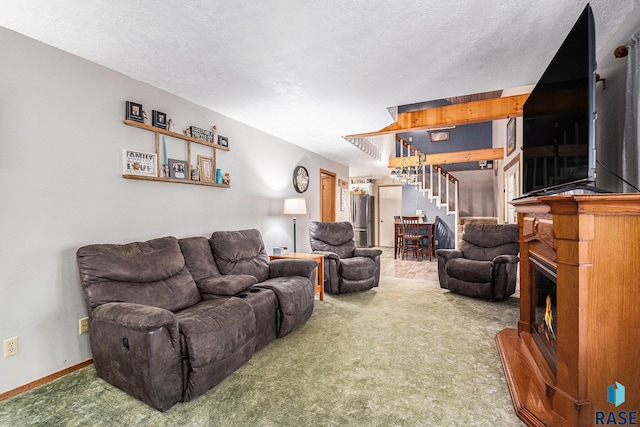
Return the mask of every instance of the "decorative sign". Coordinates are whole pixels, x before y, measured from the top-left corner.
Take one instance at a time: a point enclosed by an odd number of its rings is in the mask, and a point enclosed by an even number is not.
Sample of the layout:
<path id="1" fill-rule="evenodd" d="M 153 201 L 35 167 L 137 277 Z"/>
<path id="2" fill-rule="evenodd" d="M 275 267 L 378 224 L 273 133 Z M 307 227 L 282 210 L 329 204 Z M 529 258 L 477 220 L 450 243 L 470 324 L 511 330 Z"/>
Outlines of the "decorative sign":
<path id="1" fill-rule="evenodd" d="M 214 141 L 214 132 L 210 131 L 193 126 L 190 126 L 190 136 L 197 139 L 203 140 L 210 143 L 217 143 L 217 141 Z"/>
<path id="2" fill-rule="evenodd" d="M 148 153 L 125 149 L 123 149 L 123 174 L 157 177 L 157 155 L 154 153 Z"/>

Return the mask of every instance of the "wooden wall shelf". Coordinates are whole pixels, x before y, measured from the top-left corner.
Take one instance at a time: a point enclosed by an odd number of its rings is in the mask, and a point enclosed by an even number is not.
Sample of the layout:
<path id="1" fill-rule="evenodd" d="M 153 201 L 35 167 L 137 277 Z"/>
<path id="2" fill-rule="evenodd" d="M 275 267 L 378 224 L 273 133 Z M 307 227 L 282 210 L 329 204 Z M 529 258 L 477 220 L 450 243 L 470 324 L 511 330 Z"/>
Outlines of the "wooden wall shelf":
<path id="1" fill-rule="evenodd" d="M 124 124 L 131 126 L 136 127 L 161 134 L 184 140 L 211 147 L 217 149 L 225 151 L 229 151 L 229 148 L 218 144 L 209 143 L 209 142 L 191 137 L 178 133 L 166 130 L 149 125 L 129 120 L 124 120 Z"/>
<path id="2" fill-rule="evenodd" d="M 218 184 L 214 182 L 204 181 L 197 181 L 182 179 L 168 178 L 156 177 L 152 177 L 137 175 L 123 174 L 123 178 L 129 179 L 140 180 L 145 180 L 163 182 L 167 182 L 185 184 L 199 185 L 216 187 L 225 188 L 230 188 L 230 185 L 226 184 Z"/>
<path id="3" fill-rule="evenodd" d="M 229 151 L 228 147 L 198 139 L 182 134 L 167 130 L 155 127 L 150 125 L 129 120 L 124 120 L 124 124 L 146 130 L 155 133 L 155 151 L 157 155 L 157 160 L 156 169 L 159 174 L 160 168 L 160 151 L 159 147 L 160 139 L 160 134 L 186 141 L 187 145 L 187 158 L 188 169 L 187 173 L 190 177 L 191 163 L 191 143 L 195 143 L 201 145 L 209 147 L 213 150 L 213 171 L 215 180 L 216 162 L 216 150 Z M 189 179 L 181 179 L 158 177 L 137 175 L 123 174 L 123 178 L 138 180 L 146 180 L 151 181 L 198 185 L 223 188 L 230 188 L 230 184 L 219 184 L 214 181 L 196 181 Z"/>

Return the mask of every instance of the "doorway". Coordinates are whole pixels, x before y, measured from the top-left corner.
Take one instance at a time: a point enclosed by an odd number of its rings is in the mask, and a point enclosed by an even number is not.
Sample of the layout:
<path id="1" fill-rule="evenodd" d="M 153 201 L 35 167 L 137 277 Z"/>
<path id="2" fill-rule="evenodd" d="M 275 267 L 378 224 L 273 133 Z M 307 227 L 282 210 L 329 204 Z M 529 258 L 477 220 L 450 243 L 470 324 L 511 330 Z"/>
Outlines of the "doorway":
<path id="1" fill-rule="evenodd" d="M 335 222 L 336 214 L 336 174 L 332 172 L 320 169 L 320 208 L 321 214 L 320 222 Z"/>
<path id="2" fill-rule="evenodd" d="M 394 247 L 394 216 L 401 215 L 402 209 L 402 185 L 380 185 L 378 188 L 378 246 Z"/>

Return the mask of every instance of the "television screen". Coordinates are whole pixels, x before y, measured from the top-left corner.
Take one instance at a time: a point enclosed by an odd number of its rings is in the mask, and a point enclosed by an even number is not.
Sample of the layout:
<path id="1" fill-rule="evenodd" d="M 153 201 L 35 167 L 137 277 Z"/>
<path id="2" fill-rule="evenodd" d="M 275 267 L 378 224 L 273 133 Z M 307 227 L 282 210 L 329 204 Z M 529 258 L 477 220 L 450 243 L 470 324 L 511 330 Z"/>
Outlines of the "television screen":
<path id="1" fill-rule="evenodd" d="M 574 183 L 593 183 L 595 178 L 595 27 L 590 6 L 588 4 L 523 106 L 523 194 L 532 194 Z"/>

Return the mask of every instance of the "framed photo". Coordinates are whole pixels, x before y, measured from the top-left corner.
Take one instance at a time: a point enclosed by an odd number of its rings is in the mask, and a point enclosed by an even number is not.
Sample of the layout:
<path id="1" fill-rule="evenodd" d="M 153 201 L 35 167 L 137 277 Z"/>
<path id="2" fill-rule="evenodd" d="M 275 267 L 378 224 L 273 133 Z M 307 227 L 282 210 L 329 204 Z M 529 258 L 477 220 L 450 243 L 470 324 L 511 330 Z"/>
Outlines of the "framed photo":
<path id="1" fill-rule="evenodd" d="M 507 148 L 507 155 L 510 155 L 515 150 L 516 144 L 516 118 L 510 118 L 507 124 L 507 140 L 506 144 Z"/>
<path id="2" fill-rule="evenodd" d="M 167 118 L 165 113 L 156 110 L 152 110 L 152 125 L 159 128 L 167 130 Z"/>
<path id="3" fill-rule="evenodd" d="M 141 123 L 143 123 L 143 113 L 142 104 L 136 103 L 130 101 L 126 101 L 126 120 L 129 120 Z"/>
<path id="4" fill-rule="evenodd" d="M 186 161 L 179 160 L 173 159 L 168 159 L 169 165 L 170 178 L 187 180 L 189 177 L 188 165 Z"/>
<path id="5" fill-rule="evenodd" d="M 448 141 L 449 139 L 449 131 L 435 131 L 433 132 L 429 132 L 431 142 L 435 142 Z"/>
<path id="6" fill-rule="evenodd" d="M 123 149 L 123 174 L 130 175 L 135 175 L 157 177 L 157 153 L 149 153 L 126 149 Z"/>
<path id="7" fill-rule="evenodd" d="M 228 138 L 223 136 L 218 136 L 218 145 L 225 147 L 228 147 Z"/>
<path id="8" fill-rule="evenodd" d="M 213 161 L 212 157 L 208 157 L 200 155 L 198 155 L 198 161 L 200 172 L 200 177 L 201 181 L 210 182 L 214 182 L 215 180 L 214 174 Z"/>

